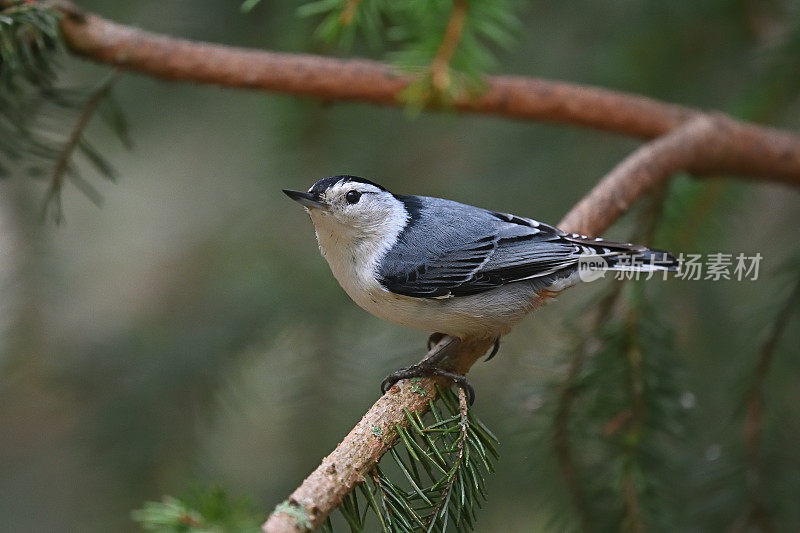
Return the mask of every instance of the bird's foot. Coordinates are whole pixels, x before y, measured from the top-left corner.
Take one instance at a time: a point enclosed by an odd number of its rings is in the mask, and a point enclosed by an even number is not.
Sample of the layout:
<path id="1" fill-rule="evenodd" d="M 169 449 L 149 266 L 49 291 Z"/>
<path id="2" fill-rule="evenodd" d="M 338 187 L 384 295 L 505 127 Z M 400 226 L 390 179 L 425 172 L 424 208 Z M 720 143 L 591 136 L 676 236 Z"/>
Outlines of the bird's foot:
<path id="1" fill-rule="evenodd" d="M 459 374 L 445 370 L 437 366 L 423 362 L 400 369 L 388 375 L 381 383 L 381 390 L 384 394 L 397 382 L 404 379 L 417 378 L 434 376 L 443 377 L 452 380 L 456 385 L 464 390 L 470 405 L 474 402 L 475 394 L 474 389 L 464 375 Z"/>

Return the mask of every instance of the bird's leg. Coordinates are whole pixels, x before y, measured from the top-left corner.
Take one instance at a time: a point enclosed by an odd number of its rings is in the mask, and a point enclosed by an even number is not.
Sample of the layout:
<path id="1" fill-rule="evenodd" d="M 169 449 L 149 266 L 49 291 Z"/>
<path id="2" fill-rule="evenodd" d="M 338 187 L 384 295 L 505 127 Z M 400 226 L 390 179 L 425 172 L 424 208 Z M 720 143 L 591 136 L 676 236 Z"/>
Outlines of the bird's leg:
<path id="1" fill-rule="evenodd" d="M 474 390 L 464 375 L 454 373 L 443 369 L 438 366 L 443 360 L 457 348 L 461 340 L 453 336 L 443 345 L 434 351 L 432 348 L 441 341 L 444 335 L 439 333 L 433 333 L 429 339 L 429 353 L 421 362 L 398 370 L 388 375 L 381 383 L 381 390 L 384 394 L 397 382 L 403 379 L 416 378 L 430 376 L 438 376 L 450 379 L 458 386 L 464 389 L 470 404 L 474 402 Z"/>
<path id="2" fill-rule="evenodd" d="M 429 336 L 427 343 L 427 348 L 429 352 L 445 337 L 446 334 L 435 332 Z"/>
<path id="3" fill-rule="evenodd" d="M 497 337 L 494 342 L 492 350 L 488 357 L 484 361 L 487 362 L 493 358 L 498 352 L 500 347 L 500 337 Z"/>

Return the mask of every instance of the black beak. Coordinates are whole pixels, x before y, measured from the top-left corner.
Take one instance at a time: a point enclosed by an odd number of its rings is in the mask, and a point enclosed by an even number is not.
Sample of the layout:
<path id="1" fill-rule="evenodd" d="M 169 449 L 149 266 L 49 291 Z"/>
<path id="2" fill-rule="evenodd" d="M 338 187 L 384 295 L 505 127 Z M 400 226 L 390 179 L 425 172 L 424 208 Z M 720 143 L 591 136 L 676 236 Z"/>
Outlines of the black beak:
<path id="1" fill-rule="evenodd" d="M 296 201 L 302 205 L 306 207 L 315 208 L 324 208 L 325 204 L 315 198 L 315 196 L 310 193 L 291 190 L 283 190 L 284 193 L 290 198 Z"/>

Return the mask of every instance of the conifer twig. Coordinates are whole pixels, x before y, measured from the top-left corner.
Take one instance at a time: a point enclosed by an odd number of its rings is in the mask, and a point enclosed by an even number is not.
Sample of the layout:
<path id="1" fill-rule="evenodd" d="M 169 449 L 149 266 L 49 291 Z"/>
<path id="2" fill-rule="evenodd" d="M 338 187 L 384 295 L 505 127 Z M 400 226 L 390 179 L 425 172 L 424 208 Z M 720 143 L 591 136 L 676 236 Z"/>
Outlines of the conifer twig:
<path id="1" fill-rule="evenodd" d="M 559 388 L 557 395 L 557 407 L 553 425 L 554 450 L 559 470 L 575 507 L 578 512 L 582 530 L 589 532 L 592 528 L 592 518 L 589 513 L 589 507 L 574 460 L 569 437 L 569 421 L 573 405 L 577 395 L 577 381 L 591 351 L 596 349 L 595 344 L 602 341 L 600 333 L 602 327 L 610 318 L 625 285 L 623 281 L 614 284 L 611 289 L 596 305 L 594 314 L 584 336 L 571 360 L 565 377 Z M 666 197 L 667 187 L 663 183 L 651 202 L 651 207 L 642 213 L 639 225 L 640 229 L 630 240 L 647 245 L 651 243 L 661 217 Z M 617 419 L 611 422 L 619 423 Z"/>
<path id="2" fill-rule="evenodd" d="M 439 502 L 434 508 L 426 527 L 430 532 L 440 513 L 448 513 L 447 507 L 449 502 L 448 497 L 456 481 L 458 474 L 458 469 L 463 465 L 468 427 L 468 404 L 466 394 L 463 388 L 458 388 L 458 410 L 460 417 L 460 428 L 457 443 L 457 453 L 455 461 L 455 469 L 450 478 L 442 489 Z"/>
<path id="3" fill-rule="evenodd" d="M 449 88 L 451 79 L 450 72 L 450 64 L 460 42 L 466 21 L 468 10 L 468 5 L 466 0 L 454 0 L 442 41 L 431 63 L 431 78 L 433 86 L 437 91 L 444 92 Z"/>
<path id="4" fill-rule="evenodd" d="M 761 348 L 749 390 L 746 397 L 746 413 L 743 433 L 747 462 L 746 476 L 747 482 L 748 507 L 743 517 L 741 530 L 745 531 L 754 526 L 765 532 L 775 530 L 772 519 L 764 504 L 762 463 L 760 446 L 764 411 L 764 386 L 774 355 L 775 350 L 792 314 L 800 300 L 800 281 L 798 281 L 786 302 L 779 311 Z"/>
<path id="5" fill-rule="evenodd" d="M 597 308 L 588 330 L 590 333 L 584 337 L 570 363 L 565 377 L 559 388 L 557 395 L 557 406 L 553 426 L 554 451 L 559 470 L 579 517 L 583 531 L 591 531 L 592 524 L 589 508 L 574 459 L 569 436 L 569 422 L 573 404 L 577 395 L 577 381 L 595 342 L 599 341 L 598 333 L 601 327 L 609 318 L 622 291 L 623 283 L 615 283 L 608 294 L 597 304 Z"/>
<path id="6" fill-rule="evenodd" d="M 643 373 L 643 354 L 639 341 L 639 309 L 634 306 L 628 309 L 626 320 L 627 349 L 625 355 L 625 360 L 628 367 L 628 376 L 627 385 L 631 403 L 628 416 L 625 421 L 627 426 L 626 433 L 624 454 L 628 456 L 635 455 L 641 438 L 646 412 L 645 390 L 646 386 Z M 623 509 L 625 530 L 637 533 L 645 531 L 640 502 L 636 485 L 637 481 L 632 470 L 633 460 L 626 460 L 623 473 L 622 490 Z"/>
<path id="7" fill-rule="evenodd" d="M 341 26 L 346 26 L 350 25 L 353 21 L 359 5 L 362 0 L 345 0 L 344 5 L 340 13 L 338 21 Z"/>
<path id="8" fill-rule="evenodd" d="M 42 210 L 42 216 L 46 215 L 47 209 L 52 201 L 60 202 L 59 197 L 64 177 L 68 170 L 73 155 L 80 143 L 84 132 L 99 106 L 108 94 L 119 75 L 119 71 L 114 69 L 89 97 L 59 154 L 53 169 L 47 193 Z M 56 215 L 56 220 L 60 221 L 61 215 L 59 206 Z"/>

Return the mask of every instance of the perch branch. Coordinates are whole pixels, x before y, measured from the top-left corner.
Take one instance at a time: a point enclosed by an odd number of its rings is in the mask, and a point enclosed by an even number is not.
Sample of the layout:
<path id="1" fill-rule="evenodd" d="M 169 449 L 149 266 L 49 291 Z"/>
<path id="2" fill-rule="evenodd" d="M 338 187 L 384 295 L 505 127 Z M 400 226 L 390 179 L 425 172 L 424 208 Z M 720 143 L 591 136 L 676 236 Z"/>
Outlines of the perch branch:
<path id="1" fill-rule="evenodd" d="M 632 203 L 677 172 L 685 171 L 706 175 L 717 173 L 738 173 L 752 175 L 764 175 L 771 172 L 768 168 L 773 160 L 800 158 L 800 154 L 788 138 L 773 137 L 767 144 L 750 126 L 738 123 L 722 115 L 698 115 L 665 135 L 642 146 L 620 163 L 599 182 L 570 212 L 561 222 L 560 226 L 582 234 L 599 234 L 606 230 L 629 208 Z M 788 181 L 800 184 L 800 175 Z"/>
<path id="2" fill-rule="evenodd" d="M 412 384 L 409 380 L 400 381 L 376 402 L 331 454 L 324 458 L 320 464 L 270 517 L 263 526 L 263 530 L 269 533 L 306 531 L 303 522 L 315 529 L 322 525 L 330 512 L 340 505 L 344 497 L 374 469 L 380 459 L 395 443 L 398 437 L 397 426 L 406 428 L 409 424 L 404 411 L 424 413 L 428 408 L 429 402 L 436 399 L 436 385 L 449 386 L 448 380 L 426 378 Z M 465 374 L 472 364 L 491 347 L 493 340 L 461 342 L 458 358 L 449 369 Z M 431 351 L 436 350 L 450 339 L 444 336 Z M 298 520 L 298 516 L 306 518 Z"/>

